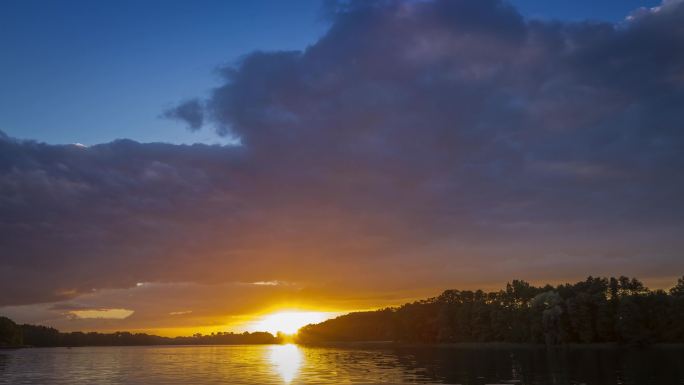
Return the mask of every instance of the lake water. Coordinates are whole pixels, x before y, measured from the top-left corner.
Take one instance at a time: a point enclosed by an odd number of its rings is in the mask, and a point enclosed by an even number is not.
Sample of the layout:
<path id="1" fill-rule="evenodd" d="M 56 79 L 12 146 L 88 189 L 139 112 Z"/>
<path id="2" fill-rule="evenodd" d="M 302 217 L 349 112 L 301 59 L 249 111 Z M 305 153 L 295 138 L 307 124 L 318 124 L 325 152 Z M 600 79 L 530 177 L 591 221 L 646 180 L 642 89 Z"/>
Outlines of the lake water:
<path id="1" fill-rule="evenodd" d="M 408 348 L 319 348 L 290 345 L 268 345 L 264 346 L 197 346 L 49 348 L 0 351 L 0 384 L 74 385 L 79 384 L 126 384 L 137 385 L 160 384 L 281 384 L 394 383 L 445 383 L 469 385 L 496 384 L 544 385 L 567 384 L 606 385 L 621 384 L 648 385 L 669 385 L 684 384 L 684 349 L 660 348 L 641 350 L 594 348 L 560 349 L 551 351 L 541 348 L 442 348 L 430 347 Z"/>

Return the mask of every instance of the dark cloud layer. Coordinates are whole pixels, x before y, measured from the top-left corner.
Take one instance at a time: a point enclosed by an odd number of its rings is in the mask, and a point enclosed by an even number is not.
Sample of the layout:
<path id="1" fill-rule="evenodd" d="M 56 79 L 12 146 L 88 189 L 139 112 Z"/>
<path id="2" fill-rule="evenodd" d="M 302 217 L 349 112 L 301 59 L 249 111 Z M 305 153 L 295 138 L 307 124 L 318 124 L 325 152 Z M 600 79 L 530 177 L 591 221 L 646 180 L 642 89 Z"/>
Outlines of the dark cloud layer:
<path id="1" fill-rule="evenodd" d="M 671 0 L 658 9 L 640 10 L 622 24 L 545 22 L 524 19 L 512 6 L 496 0 L 444 1 L 353 1 L 330 6 L 331 30 L 304 52 L 257 52 L 221 72 L 225 80 L 206 100 L 192 100 L 165 114 L 185 121 L 193 131 L 206 124 L 240 139 L 241 146 L 142 144 L 125 140 L 90 147 L 49 145 L 0 137 L 0 305 L 33 303 L 71 298 L 95 289 L 132 287 L 137 282 L 220 282 L 282 280 L 362 292 L 489 282 L 521 276 L 530 279 L 554 279 L 601 273 L 625 273 L 656 277 L 681 274 L 684 269 L 684 177 L 684 3 Z"/>

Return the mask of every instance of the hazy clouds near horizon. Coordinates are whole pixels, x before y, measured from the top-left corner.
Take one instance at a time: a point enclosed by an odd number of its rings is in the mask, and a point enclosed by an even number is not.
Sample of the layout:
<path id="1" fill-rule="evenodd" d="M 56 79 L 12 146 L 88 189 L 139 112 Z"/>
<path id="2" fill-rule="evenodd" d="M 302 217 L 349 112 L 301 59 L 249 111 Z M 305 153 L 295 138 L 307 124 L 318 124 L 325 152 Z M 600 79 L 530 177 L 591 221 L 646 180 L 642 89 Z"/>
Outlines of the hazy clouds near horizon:
<path id="1" fill-rule="evenodd" d="M 0 306 L 69 300 L 97 290 L 132 288 L 139 282 L 225 284 L 272 281 L 287 282 L 288 298 L 329 296 L 364 298 L 415 288 L 488 285 L 517 277 L 542 280 L 574 279 L 589 274 L 630 274 L 646 277 L 669 277 L 683 274 L 684 184 L 684 2 L 668 1 L 656 9 L 636 11 L 622 24 L 525 20 L 511 5 L 495 0 L 476 1 L 357 1 L 330 7 L 331 28 L 320 40 L 302 52 L 254 52 L 238 65 L 222 68 L 223 80 L 206 99 L 192 99 L 164 115 L 186 121 L 191 130 L 216 130 L 218 134 L 239 138 L 240 146 L 145 144 L 125 140 L 88 147 L 51 145 L 0 137 Z"/>

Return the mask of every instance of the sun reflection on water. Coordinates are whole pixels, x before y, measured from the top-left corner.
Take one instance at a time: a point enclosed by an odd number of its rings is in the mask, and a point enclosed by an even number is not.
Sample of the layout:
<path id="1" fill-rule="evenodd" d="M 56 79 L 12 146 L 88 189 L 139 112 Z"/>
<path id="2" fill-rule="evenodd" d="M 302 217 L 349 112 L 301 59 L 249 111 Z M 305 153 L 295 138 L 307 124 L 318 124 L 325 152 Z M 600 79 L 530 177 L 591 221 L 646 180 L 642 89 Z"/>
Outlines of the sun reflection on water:
<path id="1" fill-rule="evenodd" d="M 274 345 L 270 347 L 269 354 L 269 360 L 274 371 L 278 373 L 285 383 L 289 384 L 296 376 L 302 363 L 303 356 L 299 347 L 293 344 L 287 344 L 283 345 Z"/>

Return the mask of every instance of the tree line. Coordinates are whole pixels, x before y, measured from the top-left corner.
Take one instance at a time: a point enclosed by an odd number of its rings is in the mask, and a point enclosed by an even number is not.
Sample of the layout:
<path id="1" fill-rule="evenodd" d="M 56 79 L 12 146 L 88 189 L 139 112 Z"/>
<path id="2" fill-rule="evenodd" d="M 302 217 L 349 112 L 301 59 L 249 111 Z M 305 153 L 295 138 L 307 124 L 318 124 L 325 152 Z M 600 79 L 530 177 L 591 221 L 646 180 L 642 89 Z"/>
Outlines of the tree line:
<path id="1" fill-rule="evenodd" d="M 643 345 L 655 343 L 684 343 L 684 276 L 669 290 L 648 290 L 640 280 L 625 277 L 607 278 L 590 276 L 586 280 L 572 284 L 534 286 L 522 280 L 515 280 L 507 284 L 505 289 L 492 292 L 462 290 L 447 290 L 437 297 L 376 311 L 351 313 L 319 324 L 304 326 L 296 336 L 299 343 L 355 342 L 364 341 L 386 341 L 420 343 L 453 343 L 498 342 L 547 344 L 596 343 L 614 343 Z"/>
<path id="2" fill-rule="evenodd" d="M 0 346 L 7 346 L 18 347 L 22 346 L 43 347 L 59 347 L 98 346 L 132 346 L 155 345 L 220 345 L 243 344 L 273 344 L 282 342 L 282 335 L 274 336 L 267 332 L 239 333 L 223 332 L 213 333 L 209 335 L 195 334 L 189 337 L 165 337 L 141 333 L 119 332 L 112 333 L 82 332 L 60 332 L 56 329 L 49 327 L 25 324 L 18 325 L 8 318 L 0 316 Z"/>

